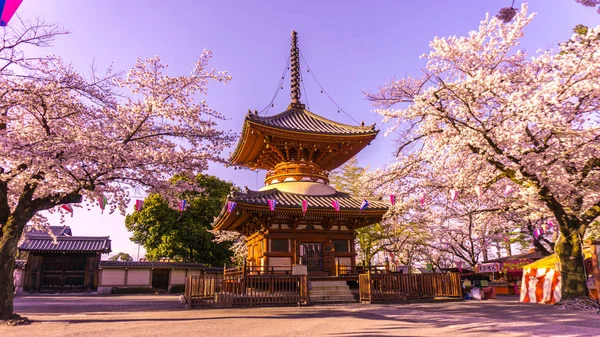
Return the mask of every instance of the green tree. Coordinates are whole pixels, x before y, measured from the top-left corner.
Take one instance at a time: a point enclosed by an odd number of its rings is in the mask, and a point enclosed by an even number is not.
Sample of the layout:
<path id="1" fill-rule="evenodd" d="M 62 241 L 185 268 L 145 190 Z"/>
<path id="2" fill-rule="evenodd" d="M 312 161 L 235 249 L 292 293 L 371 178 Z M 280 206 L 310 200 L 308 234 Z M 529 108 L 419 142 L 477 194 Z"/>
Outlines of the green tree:
<path id="1" fill-rule="evenodd" d="M 212 266 L 221 266 L 230 259 L 232 253 L 229 249 L 232 242 L 213 242 L 214 235 L 208 231 L 211 227 L 214 217 L 218 215 L 224 203 L 232 185 L 213 176 L 198 174 L 195 179 L 198 187 L 203 188 L 203 192 L 185 192 L 181 197 L 186 200 L 188 206 L 184 212 L 180 212 L 170 207 L 168 201 L 156 194 L 151 194 L 145 199 L 143 209 L 126 216 L 125 224 L 128 230 L 134 233 L 130 240 L 141 245 L 146 249 L 146 258 L 150 260 L 157 260 L 161 258 L 168 258 L 176 261 L 202 263 Z M 173 182 L 177 181 L 180 177 L 174 177 Z"/>
<path id="2" fill-rule="evenodd" d="M 108 258 L 110 259 L 107 260 L 112 261 L 133 261 L 133 259 L 130 255 L 130 254 L 122 252 L 119 252 L 119 253 Z"/>
<path id="3" fill-rule="evenodd" d="M 385 250 L 388 245 L 387 239 L 389 239 L 391 235 L 388 228 L 380 223 L 376 223 L 356 230 L 356 235 L 357 251 L 359 259 L 363 264 L 367 265 L 371 264 L 372 258 L 378 253 Z M 360 180 L 367 172 L 367 168 L 359 166 L 355 156 L 337 170 L 332 172 L 330 176 L 330 184 L 339 191 L 348 193 L 353 196 L 370 196 L 364 190 L 361 185 Z"/>

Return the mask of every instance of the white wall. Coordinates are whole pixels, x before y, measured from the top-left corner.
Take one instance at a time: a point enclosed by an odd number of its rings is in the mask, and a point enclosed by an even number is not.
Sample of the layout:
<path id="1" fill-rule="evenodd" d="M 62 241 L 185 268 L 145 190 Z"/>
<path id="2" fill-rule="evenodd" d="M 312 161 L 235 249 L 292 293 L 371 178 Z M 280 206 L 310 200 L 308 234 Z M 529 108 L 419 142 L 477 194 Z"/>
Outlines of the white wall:
<path id="1" fill-rule="evenodd" d="M 127 277 L 127 286 L 150 286 L 151 284 L 150 274 L 151 270 L 149 269 L 129 269 Z"/>

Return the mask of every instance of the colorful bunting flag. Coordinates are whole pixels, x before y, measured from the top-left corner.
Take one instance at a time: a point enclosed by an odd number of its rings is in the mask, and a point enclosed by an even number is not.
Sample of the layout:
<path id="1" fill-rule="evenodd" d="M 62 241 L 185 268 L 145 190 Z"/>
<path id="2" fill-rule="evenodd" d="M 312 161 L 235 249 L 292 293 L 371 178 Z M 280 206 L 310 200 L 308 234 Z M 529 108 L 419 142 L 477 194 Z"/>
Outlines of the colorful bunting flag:
<path id="1" fill-rule="evenodd" d="M 543 232 L 547 232 L 548 229 L 548 225 L 547 224 L 543 224 L 541 225 Z"/>
<path id="2" fill-rule="evenodd" d="M 101 214 L 103 214 L 103 212 L 107 204 L 107 198 L 103 197 L 99 197 L 101 198 L 98 198 L 98 202 L 101 209 Z"/>
<path id="3" fill-rule="evenodd" d="M 451 189 L 450 192 L 450 198 L 452 202 L 455 202 L 458 196 L 458 191 L 453 189 Z"/>
<path id="4" fill-rule="evenodd" d="M 139 212 L 140 211 L 142 210 L 144 202 L 143 200 L 136 200 L 135 209 L 135 210 Z"/>
<path id="5" fill-rule="evenodd" d="M 504 196 L 507 197 L 514 191 L 514 188 L 512 186 L 508 185 L 507 185 L 504 191 Z"/>
<path id="6" fill-rule="evenodd" d="M 237 203 L 233 201 L 228 201 L 228 212 L 231 213 L 234 209 L 236 207 Z"/>
<path id="7" fill-rule="evenodd" d="M 476 194 L 479 200 L 481 198 L 482 194 L 482 187 L 480 186 L 476 186 L 474 189 Z"/>
<path id="8" fill-rule="evenodd" d="M 370 205 L 368 201 L 365 199 L 364 198 L 360 207 L 360 211 L 364 210 L 365 209 Z"/>
<path id="9" fill-rule="evenodd" d="M 554 225 L 552 221 L 553 220 L 550 220 L 546 223 L 548 224 L 548 228 L 551 229 L 555 226 Z"/>
<path id="10" fill-rule="evenodd" d="M 268 199 L 268 204 L 271 211 L 275 211 L 277 201 L 274 199 Z"/>
<path id="11" fill-rule="evenodd" d="M 539 229 L 536 229 L 533 231 L 533 235 L 535 239 L 539 239 L 538 238 L 540 235 L 541 234 Z"/>
<path id="12" fill-rule="evenodd" d="M 187 202 L 185 199 L 178 201 L 178 208 L 180 211 L 181 214 L 184 210 L 185 211 L 186 206 Z"/>
<path id="13" fill-rule="evenodd" d="M 71 205 L 69 204 L 65 204 L 61 205 L 61 208 L 71 213 L 71 217 L 73 217 L 73 211 L 74 211 Z"/>
<path id="14" fill-rule="evenodd" d="M 396 196 L 393 194 L 391 194 L 390 197 L 390 202 L 392 206 L 394 206 L 396 202 Z"/>
<path id="15" fill-rule="evenodd" d="M 335 212 L 339 212 L 340 208 L 340 202 L 337 200 L 333 200 L 332 203 L 333 208 L 337 211 Z"/>
<path id="16" fill-rule="evenodd" d="M 14 14 L 19 6 L 22 2 L 22 0 L 0 0 L 0 26 L 7 26 L 7 25 L 11 18 Z"/>
<path id="17" fill-rule="evenodd" d="M 302 210 L 303 216 L 306 214 L 308 206 L 308 202 L 306 200 L 302 200 L 301 203 Z"/>

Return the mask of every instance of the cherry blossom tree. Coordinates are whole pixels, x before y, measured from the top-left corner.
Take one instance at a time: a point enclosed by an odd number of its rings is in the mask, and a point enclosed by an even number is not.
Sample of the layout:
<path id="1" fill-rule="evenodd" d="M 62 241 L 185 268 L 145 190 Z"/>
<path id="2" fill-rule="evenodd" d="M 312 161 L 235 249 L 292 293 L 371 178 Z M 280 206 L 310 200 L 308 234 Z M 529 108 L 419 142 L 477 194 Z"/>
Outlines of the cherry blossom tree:
<path id="1" fill-rule="evenodd" d="M 496 17 L 504 22 L 510 22 L 515 16 L 517 12 L 517 8 L 515 8 L 515 0 L 512 0 L 512 3 L 510 7 L 504 7 L 500 9 Z M 600 0 L 575 0 L 575 2 L 587 7 L 595 7 L 600 4 Z M 600 6 L 597 11 L 600 15 Z"/>
<path id="2" fill-rule="evenodd" d="M 174 197 L 184 190 L 194 188 L 193 184 L 171 185 L 167 179 L 176 174 L 186 175 L 191 182 L 195 174 L 206 169 L 210 162 L 221 162 L 220 152 L 232 143 L 233 135 L 216 129 L 216 121 L 224 118 L 197 97 L 206 95 L 209 81 L 226 82 L 231 79 L 226 73 L 207 68 L 212 53 L 205 50 L 188 76 L 167 76 L 167 67 L 157 56 L 145 61 L 140 58 L 124 77 L 111 74 L 99 75 L 94 71 L 88 79 L 57 57 L 29 58 L 24 51 L 27 45 L 45 46 L 63 32 L 49 24 L 13 20 L 1 36 L 0 61 L 0 320 L 9 319 L 13 312 L 12 278 L 18 241 L 27 223 L 46 223 L 39 211 L 62 212 L 59 206 L 69 204 L 77 207 L 94 206 L 99 198 L 107 198 L 110 211 L 120 210 L 123 214 L 130 200 L 130 192 L 142 190 L 159 193 L 176 205 Z"/>
<path id="3" fill-rule="evenodd" d="M 585 34 L 577 33 L 568 41 L 560 44 L 558 52 L 548 51 L 531 56 L 517 48 L 524 29 L 533 18 L 524 3 L 509 24 L 488 15 L 477 30 L 464 37 L 435 38 L 431 43 L 431 52 L 423 56 L 428 61 L 422 77 L 410 77 L 391 81 L 377 91 L 368 95 L 386 122 L 394 122 L 389 132 L 398 134 L 398 155 L 395 162 L 380 171 L 380 183 L 389 189 L 406 192 L 405 177 L 426 168 L 444 182 L 444 186 L 460 191 L 476 187 L 511 186 L 511 197 L 534 209 L 539 209 L 558 223 L 559 237 L 555 247 L 562 265 L 562 290 L 564 299 L 586 294 L 582 249 L 582 239 L 588 226 L 600 216 L 600 55 L 600 27 L 588 29 Z"/>

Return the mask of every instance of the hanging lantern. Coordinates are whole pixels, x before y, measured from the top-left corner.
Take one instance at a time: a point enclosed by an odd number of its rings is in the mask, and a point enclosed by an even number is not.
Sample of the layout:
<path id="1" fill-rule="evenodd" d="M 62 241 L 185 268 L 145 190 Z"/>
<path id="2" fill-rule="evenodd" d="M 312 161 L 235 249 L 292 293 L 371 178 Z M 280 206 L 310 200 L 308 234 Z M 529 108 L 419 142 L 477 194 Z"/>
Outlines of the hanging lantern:
<path id="1" fill-rule="evenodd" d="M 396 202 L 396 196 L 393 194 L 391 194 L 390 197 L 390 202 L 392 206 L 394 206 Z"/>
<path id="2" fill-rule="evenodd" d="M 425 204 L 425 193 L 421 193 L 419 201 L 420 201 L 421 206 L 424 206 Z"/>

